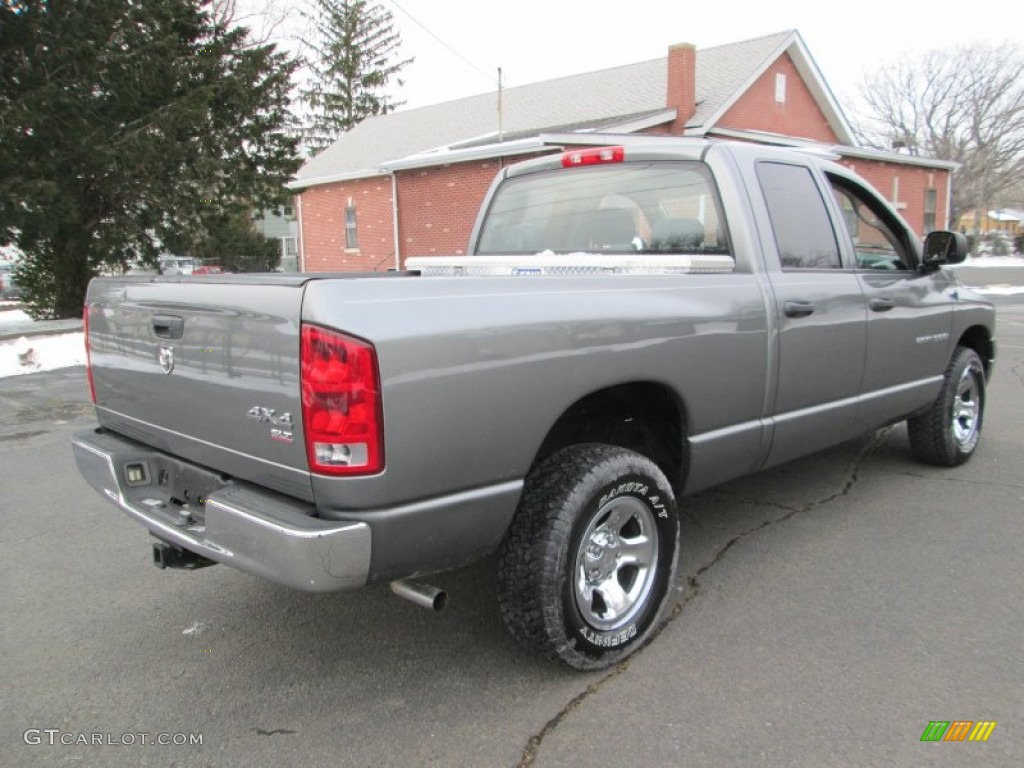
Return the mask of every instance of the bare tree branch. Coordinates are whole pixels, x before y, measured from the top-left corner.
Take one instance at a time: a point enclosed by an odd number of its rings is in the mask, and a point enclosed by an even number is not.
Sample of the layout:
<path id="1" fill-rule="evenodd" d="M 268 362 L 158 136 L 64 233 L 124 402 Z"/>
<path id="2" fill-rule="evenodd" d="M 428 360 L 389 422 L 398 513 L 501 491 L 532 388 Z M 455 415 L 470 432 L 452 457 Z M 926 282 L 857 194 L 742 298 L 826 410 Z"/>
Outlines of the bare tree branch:
<path id="1" fill-rule="evenodd" d="M 998 45 L 981 45 L 929 52 L 913 59 L 905 57 L 867 76 L 860 90 L 866 109 L 856 118 L 856 135 L 866 144 L 881 148 L 906 147 L 909 152 L 961 163 L 954 177 L 954 215 L 974 207 L 985 210 L 1001 203 L 1019 183 L 1024 167 L 1024 47 L 1009 42 Z"/>
<path id="2" fill-rule="evenodd" d="M 296 8 L 297 3 L 284 0 L 211 0 L 210 11 L 213 22 L 223 28 L 242 26 L 249 30 L 249 45 L 257 46 L 280 41 L 282 37 L 282 29 L 286 22 L 300 13 Z"/>

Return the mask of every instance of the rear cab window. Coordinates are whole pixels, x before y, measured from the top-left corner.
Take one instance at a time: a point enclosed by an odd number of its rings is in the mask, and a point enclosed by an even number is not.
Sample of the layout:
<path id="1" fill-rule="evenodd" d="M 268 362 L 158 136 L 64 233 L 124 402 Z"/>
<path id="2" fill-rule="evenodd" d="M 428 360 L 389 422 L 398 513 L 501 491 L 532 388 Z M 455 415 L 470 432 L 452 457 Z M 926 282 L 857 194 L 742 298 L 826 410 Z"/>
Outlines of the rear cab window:
<path id="1" fill-rule="evenodd" d="M 594 167 L 548 170 L 508 179 L 498 188 L 484 219 L 476 253 L 483 255 L 598 253 L 603 254 L 704 254 L 727 255 L 731 254 L 721 204 L 710 169 L 696 161 L 625 162 Z"/>
<path id="2" fill-rule="evenodd" d="M 759 162 L 756 167 L 758 179 L 769 213 L 780 263 L 783 270 L 808 269 L 842 269 L 838 242 L 825 201 L 810 169 L 806 166 L 775 162 Z"/>

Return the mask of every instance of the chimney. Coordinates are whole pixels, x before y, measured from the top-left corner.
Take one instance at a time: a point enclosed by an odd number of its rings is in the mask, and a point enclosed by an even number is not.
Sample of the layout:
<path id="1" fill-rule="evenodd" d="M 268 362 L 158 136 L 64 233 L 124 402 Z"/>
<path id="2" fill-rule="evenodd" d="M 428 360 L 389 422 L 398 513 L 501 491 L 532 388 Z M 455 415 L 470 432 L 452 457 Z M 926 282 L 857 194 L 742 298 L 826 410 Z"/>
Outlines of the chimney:
<path id="1" fill-rule="evenodd" d="M 666 107 L 677 109 L 677 118 L 670 130 L 673 135 L 681 135 L 686 124 L 695 111 L 696 85 L 696 47 L 686 42 L 669 46 L 667 65 L 667 84 Z"/>

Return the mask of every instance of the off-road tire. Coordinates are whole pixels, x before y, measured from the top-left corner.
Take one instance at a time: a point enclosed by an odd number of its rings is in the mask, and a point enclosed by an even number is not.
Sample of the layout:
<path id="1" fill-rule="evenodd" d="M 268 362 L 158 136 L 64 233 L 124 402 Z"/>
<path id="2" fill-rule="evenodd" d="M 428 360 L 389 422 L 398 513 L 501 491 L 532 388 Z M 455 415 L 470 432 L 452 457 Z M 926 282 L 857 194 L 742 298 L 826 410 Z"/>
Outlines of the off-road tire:
<path id="1" fill-rule="evenodd" d="M 529 648 L 578 670 L 599 669 L 616 663 L 640 647 L 657 625 L 673 580 L 679 543 L 679 523 L 673 490 L 662 472 L 652 461 L 633 451 L 602 444 L 580 444 L 563 449 L 538 464 L 528 475 L 520 505 L 498 553 L 498 598 L 503 619 L 514 637 Z"/>
<path id="2" fill-rule="evenodd" d="M 986 392 L 985 370 L 981 360 L 974 350 L 966 347 L 957 347 L 946 370 L 940 394 L 926 412 L 907 420 L 911 451 L 919 461 L 938 466 L 950 467 L 962 464 L 972 457 L 980 440 L 983 421 Z"/>

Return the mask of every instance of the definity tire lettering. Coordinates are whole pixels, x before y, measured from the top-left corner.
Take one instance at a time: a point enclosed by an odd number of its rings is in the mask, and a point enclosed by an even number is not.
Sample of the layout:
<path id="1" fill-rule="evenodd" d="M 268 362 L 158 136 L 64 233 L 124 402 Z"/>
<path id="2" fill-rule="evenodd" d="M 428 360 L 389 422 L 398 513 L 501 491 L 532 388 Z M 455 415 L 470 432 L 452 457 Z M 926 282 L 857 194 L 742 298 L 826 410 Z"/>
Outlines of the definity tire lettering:
<path id="1" fill-rule="evenodd" d="M 618 632 L 613 634 L 600 634 L 585 627 L 580 629 L 580 633 L 587 642 L 595 646 L 609 648 L 616 647 L 625 644 L 637 636 L 637 628 L 635 624 L 632 624 Z"/>

